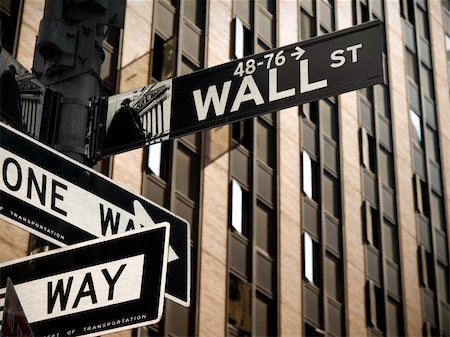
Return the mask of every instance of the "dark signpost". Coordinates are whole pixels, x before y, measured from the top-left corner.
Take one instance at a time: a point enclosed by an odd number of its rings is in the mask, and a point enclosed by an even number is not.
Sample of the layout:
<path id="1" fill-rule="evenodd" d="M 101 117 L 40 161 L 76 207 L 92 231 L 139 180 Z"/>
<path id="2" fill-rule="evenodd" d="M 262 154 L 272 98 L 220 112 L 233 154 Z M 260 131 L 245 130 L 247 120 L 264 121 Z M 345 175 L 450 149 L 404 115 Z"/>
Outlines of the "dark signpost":
<path id="1" fill-rule="evenodd" d="M 221 65 L 110 97 L 105 124 L 106 135 L 100 152 L 105 156 L 124 151 L 150 143 L 154 143 L 252 117 L 365 87 L 383 82 L 383 63 L 382 54 L 384 38 L 382 22 L 370 22 L 365 24 L 240 59 Z"/>
<path id="2" fill-rule="evenodd" d="M 148 227 L 106 238 L 101 238 L 50 251 L 0 265 L 0 291 L 4 292 L 9 278 L 14 283 L 16 291 L 26 317 L 35 336 L 68 336 L 99 335 L 146 325 L 157 323 L 162 316 L 168 252 L 169 234 L 169 223 L 163 223 L 153 227 Z M 6 324 L 11 327 L 11 321 L 2 321 L 2 327 Z"/>
<path id="3" fill-rule="evenodd" d="M 0 218 L 60 246 L 64 246 L 100 237 L 109 236 L 166 221 L 171 225 L 167 290 L 167 298 L 185 306 L 190 306 L 190 226 L 185 220 L 154 203 L 119 186 L 110 179 L 41 143 L 1 123 L 0 124 Z"/>

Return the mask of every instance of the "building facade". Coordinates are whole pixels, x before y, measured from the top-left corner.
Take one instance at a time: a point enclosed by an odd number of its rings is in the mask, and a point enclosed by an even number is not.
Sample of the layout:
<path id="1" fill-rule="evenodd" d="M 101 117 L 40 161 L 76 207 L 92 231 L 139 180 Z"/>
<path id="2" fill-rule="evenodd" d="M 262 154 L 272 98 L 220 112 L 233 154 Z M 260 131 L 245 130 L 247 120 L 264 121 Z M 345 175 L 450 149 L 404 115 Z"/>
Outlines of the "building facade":
<path id="1" fill-rule="evenodd" d="M 372 20 L 382 20 L 385 30 L 385 83 L 173 140 L 117 155 L 97 164 L 96 168 L 133 192 L 141 194 L 186 219 L 191 223 L 192 288 L 190 309 L 166 300 L 163 319 L 156 325 L 116 334 L 126 336 L 450 336 L 449 259 L 450 185 L 450 3 L 442 0 L 126 0 L 125 29 L 112 29 L 104 43 L 105 59 L 102 67 L 103 95 L 107 96 L 327 33 Z M 44 0 L 9 0 L 0 3 L 2 46 L 29 70 L 32 66 L 35 39 L 44 8 Z M 34 248 L 27 233 L 0 220 L 0 263 L 25 256 Z"/>

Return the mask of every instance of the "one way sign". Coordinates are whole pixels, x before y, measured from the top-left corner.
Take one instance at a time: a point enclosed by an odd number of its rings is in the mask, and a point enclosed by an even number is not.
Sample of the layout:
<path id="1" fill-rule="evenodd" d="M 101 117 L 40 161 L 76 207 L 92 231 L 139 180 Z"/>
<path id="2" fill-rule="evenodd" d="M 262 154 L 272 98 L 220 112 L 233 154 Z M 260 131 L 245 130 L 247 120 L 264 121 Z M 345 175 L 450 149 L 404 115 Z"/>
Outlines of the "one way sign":
<path id="1" fill-rule="evenodd" d="M 189 306 L 190 300 L 190 230 L 188 222 L 156 204 L 119 186 L 108 178 L 0 122 L 0 218 L 60 246 L 64 246 L 100 237 L 113 235 L 167 221 L 171 226 L 168 273 L 166 297 L 184 306 Z"/>
<path id="2" fill-rule="evenodd" d="M 101 153 L 105 156 L 139 147 L 146 143 L 155 143 L 163 140 L 182 136 L 214 127 L 316 100 L 384 82 L 383 59 L 382 54 L 384 37 L 382 24 L 378 22 L 370 22 L 361 25 L 237 60 L 221 65 L 110 97 L 108 101 L 108 111 L 105 123 L 106 135 Z"/>
<path id="3" fill-rule="evenodd" d="M 148 227 L 106 238 L 101 238 L 27 257 L 0 265 L 0 293 L 5 293 L 8 279 L 12 280 L 25 316 L 35 336 L 73 336 L 98 335 L 157 323 L 162 317 L 167 266 L 169 235 L 169 223 L 163 223 L 152 227 Z M 14 325 L 4 320 L 1 324 Z"/>

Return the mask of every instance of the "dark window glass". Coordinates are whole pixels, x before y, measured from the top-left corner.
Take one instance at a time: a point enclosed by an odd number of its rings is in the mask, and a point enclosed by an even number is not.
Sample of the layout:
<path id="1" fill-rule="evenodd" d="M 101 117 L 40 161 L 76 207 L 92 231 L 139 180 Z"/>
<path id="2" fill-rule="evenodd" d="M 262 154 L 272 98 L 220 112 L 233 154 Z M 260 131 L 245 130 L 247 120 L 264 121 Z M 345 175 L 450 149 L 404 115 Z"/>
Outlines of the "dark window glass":
<path id="1" fill-rule="evenodd" d="M 276 240 L 275 234 L 273 230 L 274 223 L 274 217 L 271 210 L 264 206 L 258 202 L 256 214 L 257 218 L 256 229 L 256 240 L 257 246 L 261 248 L 272 256 L 274 249 L 274 244 Z"/>
<path id="2" fill-rule="evenodd" d="M 323 189 L 322 200 L 324 209 L 337 218 L 339 218 L 340 214 L 340 198 L 339 194 L 338 181 L 331 175 L 326 171 L 323 175 Z"/>
<path id="3" fill-rule="evenodd" d="M 429 28 L 428 22 L 427 13 L 418 6 L 417 8 L 416 15 L 417 20 L 416 21 L 416 28 L 419 34 L 429 41 L 430 37 Z"/>
<path id="4" fill-rule="evenodd" d="M 306 11 L 302 10 L 301 11 L 301 19 L 300 17 L 301 23 L 301 38 L 302 40 L 306 40 L 316 35 L 315 30 L 315 24 L 314 20 Z"/>
<path id="5" fill-rule="evenodd" d="M 380 145 L 379 157 L 380 161 L 379 166 L 379 171 L 382 182 L 391 187 L 394 187 L 394 183 L 393 162 L 392 157 L 391 153 L 390 153 L 382 147 Z"/>
<path id="6" fill-rule="evenodd" d="M 436 274 L 438 290 L 438 294 L 441 300 L 445 302 L 449 303 L 449 272 L 448 267 L 439 262 L 437 262 L 437 267 Z"/>
<path id="7" fill-rule="evenodd" d="M 443 202 L 442 197 L 433 192 L 431 194 L 431 218 L 433 226 L 440 229 L 444 232 L 446 230 L 445 225 L 445 219 L 444 206 Z"/>
<path id="8" fill-rule="evenodd" d="M 251 288 L 249 284 L 235 276 L 230 273 L 229 284 L 229 292 L 228 296 L 229 300 L 229 309 L 228 322 L 240 331 L 240 335 L 248 333 L 251 333 L 251 303 L 252 299 L 251 292 Z"/>
<path id="9" fill-rule="evenodd" d="M 301 106 L 303 116 L 307 118 L 313 123 L 318 126 L 318 106 L 317 101 L 314 102 L 306 103 Z"/>
<path id="10" fill-rule="evenodd" d="M 1 44 L 8 52 L 14 56 L 17 30 L 18 26 L 19 12 L 22 4 L 22 0 L 2 0 L 0 6 L 0 40 Z"/>
<path id="11" fill-rule="evenodd" d="M 334 299 L 342 303 L 342 295 L 343 291 L 342 278 L 343 278 L 341 265 L 341 261 L 330 253 L 327 253 L 325 259 L 325 269 L 326 289 L 326 293 Z"/>
<path id="12" fill-rule="evenodd" d="M 376 145 L 374 137 L 367 132 L 363 127 L 362 130 L 361 134 L 362 140 L 362 162 L 364 166 L 365 167 L 371 171 L 371 172 L 376 173 Z"/>
<path id="13" fill-rule="evenodd" d="M 276 312 L 274 306 L 273 301 L 261 294 L 257 292 L 255 307 L 255 313 L 256 317 L 255 324 L 255 336 L 276 336 L 275 326 L 276 328 Z"/>
<path id="14" fill-rule="evenodd" d="M 259 159 L 270 167 L 274 167 L 274 133 L 272 128 L 260 118 L 258 118 L 257 127 L 257 145 L 256 143 L 257 151 L 257 156 Z"/>
<path id="15" fill-rule="evenodd" d="M 252 148 L 251 143 L 252 145 L 252 121 L 251 119 L 247 119 L 247 120 L 236 122 L 232 124 L 232 139 L 245 148 L 250 151 Z"/>
<path id="16" fill-rule="evenodd" d="M 173 46 L 173 38 L 165 40 L 157 34 L 155 34 L 154 37 L 153 55 L 152 62 L 152 77 L 156 80 L 161 81 L 173 77 L 174 73 L 174 62 L 175 52 Z"/>
<path id="17" fill-rule="evenodd" d="M 370 19 L 370 17 L 369 10 L 367 5 L 359 1 L 358 2 L 360 6 L 360 11 L 361 21 L 360 23 L 364 22 L 368 22 Z"/>
<path id="18" fill-rule="evenodd" d="M 396 263 L 399 263 L 399 257 L 398 238 L 397 227 L 390 223 L 385 217 L 384 220 L 383 241 L 384 251 L 387 258 Z"/>
<path id="19" fill-rule="evenodd" d="M 196 200 L 198 192 L 199 184 L 199 164 L 197 159 L 197 155 L 193 153 L 184 146 L 179 144 L 177 152 L 176 164 L 176 186 L 177 190 L 184 194 L 184 195 L 192 200 Z"/>
<path id="20" fill-rule="evenodd" d="M 402 317 L 400 304 L 388 297 L 387 306 L 387 336 L 401 336 L 402 334 Z"/>
<path id="21" fill-rule="evenodd" d="M 427 155 L 436 162 L 440 163 L 439 143 L 438 138 L 437 132 L 436 132 L 429 127 L 427 125 L 425 133 L 427 150 Z"/>
<path id="22" fill-rule="evenodd" d="M 381 246 L 381 236 L 379 226 L 379 214 L 378 210 L 374 208 L 365 200 L 364 207 L 365 218 L 366 230 L 366 234 L 367 242 L 374 247 L 379 250 Z"/>
<path id="23" fill-rule="evenodd" d="M 406 64 L 407 76 L 417 84 L 419 83 L 418 69 L 416 56 L 412 52 L 407 49 L 406 50 Z"/>
<path id="24" fill-rule="evenodd" d="M 332 139 L 337 140 L 337 115 L 336 111 L 335 106 L 326 100 L 320 100 L 319 105 L 319 113 L 322 120 L 322 128 L 324 133 Z"/>
<path id="25" fill-rule="evenodd" d="M 422 91 L 425 95 L 433 100 L 434 100 L 434 88 L 432 71 L 426 67 L 425 66 L 421 66 L 421 78 L 422 82 L 421 85 Z"/>
<path id="26" fill-rule="evenodd" d="M 204 15 L 205 4 L 205 0 L 185 0 L 184 2 L 183 0 L 184 6 L 184 15 L 193 23 L 197 26 L 201 28 L 203 27 Z"/>

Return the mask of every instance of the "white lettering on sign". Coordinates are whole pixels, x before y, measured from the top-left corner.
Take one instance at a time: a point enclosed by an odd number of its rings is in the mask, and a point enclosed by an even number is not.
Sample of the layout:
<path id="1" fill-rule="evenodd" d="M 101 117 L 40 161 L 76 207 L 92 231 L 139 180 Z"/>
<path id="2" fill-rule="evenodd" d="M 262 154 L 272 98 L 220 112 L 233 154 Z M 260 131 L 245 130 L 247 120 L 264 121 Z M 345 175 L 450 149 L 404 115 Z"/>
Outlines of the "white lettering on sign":
<path id="1" fill-rule="evenodd" d="M 1 190 L 9 191 L 15 194 L 21 194 L 22 197 L 42 206 L 48 208 L 66 217 L 67 213 L 62 207 L 64 200 L 64 195 L 67 190 L 67 185 L 59 180 L 54 176 L 50 176 L 41 170 L 37 169 L 31 165 L 27 165 L 25 161 L 6 155 L 4 158 L 2 153 L 1 169 L 2 175 L 0 183 Z"/>
<path id="2" fill-rule="evenodd" d="M 303 93 L 315 90 L 322 88 L 327 87 L 328 83 L 327 79 L 325 79 L 318 81 L 309 83 L 309 61 L 308 59 L 304 59 L 300 61 L 300 92 Z"/>
<path id="3" fill-rule="evenodd" d="M 155 224 L 138 200 L 134 200 L 133 207 L 135 213 L 131 213 L 84 189 L 61 178 L 51 172 L 29 162 L 3 148 L 0 148 L 0 190 L 5 192 L 73 225 L 86 231 L 98 237 L 111 235 L 146 226 L 151 226 Z"/>
<path id="4" fill-rule="evenodd" d="M 216 85 L 208 87 L 208 89 L 204 103 L 202 100 L 201 93 L 200 89 L 193 91 L 194 100 L 199 121 L 206 119 L 207 115 L 211 102 L 213 103 L 214 109 L 216 116 L 223 115 L 229 92 L 231 81 L 226 81 L 223 86 L 222 93 L 219 99 Z"/>
<path id="5" fill-rule="evenodd" d="M 77 270 L 63 273 L 16 285 L 15 288 L 27 318 L 30 323 L 68 315 L 75 313 L 108 306 L 138 299 L 140 298 L 144 264 L 144 254 L 130 257 Z"/>
<path id="6" fill-rule="evenodd" d="M 334 62 L 329 66 L 333 68 L 338 68 L 342 66 L 346 63 L 346 57 L 342 54 L 346 51 L 351 53 L 351 62 L 353 63 L 357 63 L 358 61 L 358 49 L 362 48 L 364 46 L 361 44 L 358 44 L 347 47 L 346 50 L 342 49 L 338 49 L 332 52 L 330 56 L 330 59 Z"/>
<path id="7" fill-rule="evenodd" d="M 235 70 L 234 75 L 240 77 L 223 83 L 220 97 L 216 84 L 209 86 L 206 90 L 206 94 L 203 99 L 202 89 L 197 89 L 193 91 L 193 98 L 198 121 L 202 121 L 206 119 L 211 109 L 215 117 L 221 116 L 227 113 L 231 113 L 239 111 L 243 102 L 252 102 L 256 107 L 266 103 L 259 87 L 252 74 L 256 71 L 256 67 L 260 64 L 264 64 L 249 58 L 245 63 L 240 62 Z M 267 62 L 268 80 L 268 102 L 272 102 L 288 98 L 296 95 L 296 87 L 279 90 L 278 85 L 278 67 L 284 65 L 286 61 L 283 51 L 279 51 L 274 57 L 274 53 L 263 55 Z M 306 51 L 297 46 L 294 51 L 290 54 L 296 61 L 300 60 L 299 83 L 299 92 L 304 93 L 328 87 L 328 80 L 324 79 L 310 82 L 309 63 L 308 59 L 300 59 Z M 363 45 L 354 45 L 346 49 L 352 53 L 352 62 L 357 62 L 357 50 Z M 236 96 L 233 98 L 229 96 L 232 85 L 238 86 Z M 225 111 L 229 101 L 232 101 L 230 111 Z M 338 58 L 340 49 L 332 55 L 332 58 Z M 277 67 L 270 68 L 273 58 L 276 59 L 274 63 Z"/>

